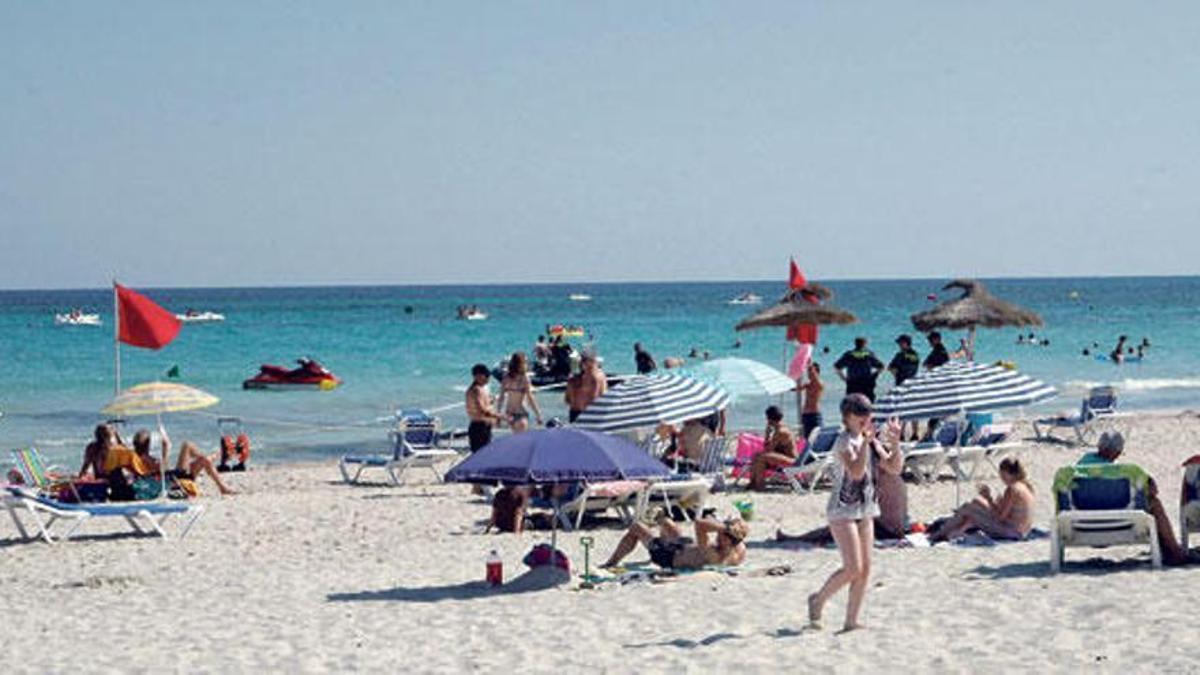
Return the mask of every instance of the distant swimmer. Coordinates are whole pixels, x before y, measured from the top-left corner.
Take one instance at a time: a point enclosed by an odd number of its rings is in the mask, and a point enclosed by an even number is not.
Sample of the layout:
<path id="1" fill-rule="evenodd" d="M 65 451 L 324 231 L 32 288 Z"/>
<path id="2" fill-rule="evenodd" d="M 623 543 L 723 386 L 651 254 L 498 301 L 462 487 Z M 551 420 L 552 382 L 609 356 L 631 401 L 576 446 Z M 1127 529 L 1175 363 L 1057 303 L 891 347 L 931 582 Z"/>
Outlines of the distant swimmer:
<path id="1" fill-rule="evenodd" d="M 1116 363 L 1120 363 L 1124 361 L 1124 356 L 1125 344 L 1127 340 L 1127 335 L 1120 335 L 1117 343 L 1115 347 L 1109 355 L 1112 361 Z"/>
<path id="2" fill-rule="evenodd" d="M 732 347 L 734 349 L 740 349 L 742 346 L 742 342 L 740 339 L 736 339 Z"/>
<path id="3" fill-rule="evenodd" d="M 1089 348 L 1086 347 L 1082 349 L 1082 355 L 1085 356 L 1090 356 L 1091 352 Z"/>

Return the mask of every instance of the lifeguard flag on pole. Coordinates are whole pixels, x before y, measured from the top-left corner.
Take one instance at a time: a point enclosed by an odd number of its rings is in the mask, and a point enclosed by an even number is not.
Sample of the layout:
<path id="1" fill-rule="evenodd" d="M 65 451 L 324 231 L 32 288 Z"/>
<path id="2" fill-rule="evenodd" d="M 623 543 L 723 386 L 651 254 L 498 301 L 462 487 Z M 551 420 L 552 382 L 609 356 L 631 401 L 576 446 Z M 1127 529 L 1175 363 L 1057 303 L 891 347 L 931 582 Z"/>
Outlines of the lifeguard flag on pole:
<path id="1" fill-rule="evenodd" d="M 795 324 L 787 328 L 787 339 L 796 341 L 801 344 L 815 345 L 818 339 L 818 327 L 814 324 Z M 794 290 L 802 288 L 807 285 L 807 280 L 793 258 L 790 260 L 789 279 L 789 288 Z M 806 301 L 817 304 L 816 298 L 808 297 Z"/>
<path id="2" fill-rule="evenodd" d="M 171 313 L 143 295 L 118 284 L 114 284 L 119 310 L 119 340 L 123 343 L 139 347 L 157 350 L 170 343 L 179 333 L 182 323 Z"/>

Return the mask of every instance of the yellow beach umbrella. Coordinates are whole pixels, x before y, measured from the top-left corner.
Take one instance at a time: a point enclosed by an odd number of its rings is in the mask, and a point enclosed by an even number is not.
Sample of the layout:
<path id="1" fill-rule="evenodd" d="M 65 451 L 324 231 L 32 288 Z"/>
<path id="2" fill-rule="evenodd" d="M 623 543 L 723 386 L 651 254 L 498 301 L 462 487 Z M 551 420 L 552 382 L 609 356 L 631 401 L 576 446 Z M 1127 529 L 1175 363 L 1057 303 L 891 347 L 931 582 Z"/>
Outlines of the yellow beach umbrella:
<path id="1" fill-rule="evenodd" d="M 219 398 L 198 389 L 177 383 L 151 382 L 136 385 L 127 389 L 119 394 L 106 406 L 102 409 L 103 413 L 112 417 L 127 417 L 153 415 L 157 417 L 159 432 L 165 437 L 161 417 L 163 413 L 195 410 L 212 406 L 219 402 Z M 168 460 L 164 446 L 160 469 L 161 496 L 166 497 L 165 468 Z"/>
<path id="2" fill-rule="evenodd" d="M 133 386 L 120 393 L 101 411 L 105 414 L 116 417 L 151 415 L 159 415 L 163 413 L 193 410 L 209 407 L 219 402 L 218 398 L 201 390 L 178 383 L 152 382 Z"/>

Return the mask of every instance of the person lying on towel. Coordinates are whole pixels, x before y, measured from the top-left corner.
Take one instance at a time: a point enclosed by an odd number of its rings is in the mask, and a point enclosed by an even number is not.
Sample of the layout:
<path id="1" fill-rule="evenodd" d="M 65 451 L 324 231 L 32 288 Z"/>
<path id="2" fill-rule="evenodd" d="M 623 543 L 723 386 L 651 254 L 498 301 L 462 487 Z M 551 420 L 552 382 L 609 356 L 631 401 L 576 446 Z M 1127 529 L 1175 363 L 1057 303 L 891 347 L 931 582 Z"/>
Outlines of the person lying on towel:
<path id="1" fill-rule="evenodd" d="M 699 518 L 694 521 L 695 538 L 685 537 L 678 524 L 670 520 L 665 512 L 660 512 L 655 519 L 660 531 L 657 537 L 650 526 L 639 523 L 632 525 L 620 541 L 612 554 L 602 567 L 615 567 L 641 543 L 650 553 L 651 562 L 664 569 L 699 569 L 707 565 L 736 566 L 743 562 L 746 555 L 745 539 L 749 534 L 749 525 L 739 517 L 721 521 L 713 517 Z"/>

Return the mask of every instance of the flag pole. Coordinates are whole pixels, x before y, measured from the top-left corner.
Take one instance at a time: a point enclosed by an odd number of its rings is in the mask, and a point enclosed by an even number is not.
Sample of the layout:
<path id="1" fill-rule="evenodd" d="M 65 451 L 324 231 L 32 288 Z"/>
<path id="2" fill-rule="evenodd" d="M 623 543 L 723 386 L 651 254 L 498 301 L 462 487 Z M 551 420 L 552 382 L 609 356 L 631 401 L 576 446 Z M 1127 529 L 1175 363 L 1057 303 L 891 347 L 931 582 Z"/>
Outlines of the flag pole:
<path id="1" fill-rule="evenodd" d="M 112 283 L 113 287 L 114 325 L 113 342 L 114 340 L 114 385 L 115 389 L 114 394 L 119 396 L 121 389 L 120 351 L 119 347 L 120 341 L 120 315 L 119 300 L 117 290 L 117 281 L 114 275 Z"/>

